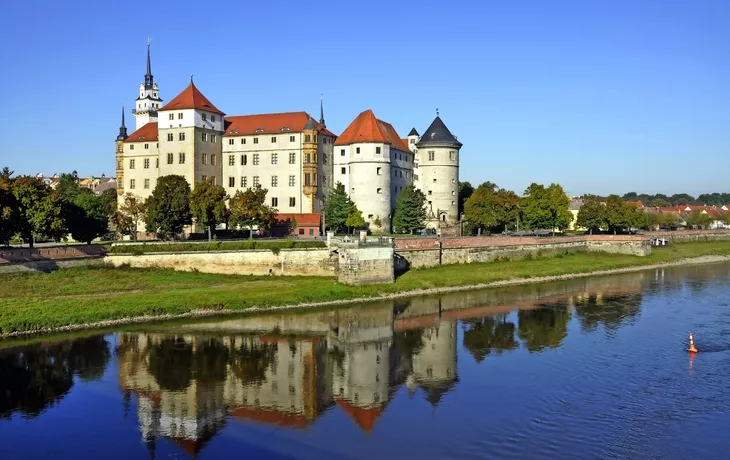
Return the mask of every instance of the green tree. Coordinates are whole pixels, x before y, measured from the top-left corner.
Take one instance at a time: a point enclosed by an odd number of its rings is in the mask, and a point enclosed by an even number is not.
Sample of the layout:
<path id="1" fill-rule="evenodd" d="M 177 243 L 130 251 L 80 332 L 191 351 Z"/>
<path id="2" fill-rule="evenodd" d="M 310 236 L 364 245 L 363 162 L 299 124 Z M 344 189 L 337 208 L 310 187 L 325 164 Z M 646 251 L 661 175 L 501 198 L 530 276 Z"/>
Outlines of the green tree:
<path id="1" fill-rule="evenodd" d="M 425 208 L 426 198 L 423 193 L 412 185 L 410 185 L 401 192 L 396 202 L 393 220 L 393 228 L 395 233 L 412 233 L 424 227 L 427 213 Z"/>
<path id="2" fill-rule="evenodd" d="M 346 192 L 343 184 L 336 182 L 334 189 L 329 195 L 325 203 L 326 222 L 329 229 L 340 231 L 347 227 L 346 220 L 352 209 L 353 204 Z"/>
<path id="3" fill-rule="evenodd" d="M 265 204 L 266 196 L 268 190 L 257 185 L 253 188 L 249 188 L 244 191 L 237 191 L 235 195 L 229 199 L 230 217 L 230 224 L 242 228 L 246 227 L 250 230 L 250 239 L 253 235 L 253 227 L 257 227 L 261 229 L 269 229 L 276 221 L 277 210 Z"/>
<path id="4" fill-rule="evenodd" d="M 80 193 L 75 197 L 74 201 L 70 206 L 67 216 L 69 229 L 73 238 L 77 241 L 85 242 L 90 245 L 92 240 L 105 234 L 108 230 L 108 225 L 109 219 L 107 213 L 107 208 L 101 198 L 91 193 Z"/>
<path id="5" fill-rule="evenodd" d="M 118 201 L 116 189 L 111 189 L 111 188 L 103 191 L 100 197 L 104 205 L 105 211 L 109 219 L 113 217 L 117 210 Z"/>
<path id="6" fill-rule="evenodd" d="M 464 207 L 464 218 L 478 228 L 492 232 L 499 232 L 507 229 L 513 227 L 516 223 L 519 213 L 520 198 L 513 192 L 508 190 L 498 188 L 497 185 L 490 182 L 485 182 L 478 187 L 465 202 Z"/>
<path id="7" fill-rule="evenodd" d="M 627 230 L 632 227 L 633 221 L 632 209 L 622 198 L 617 195 L 611 195 L 607 198 L 606 205 L 606 218 L 609 229 L 611 231 L 615 234 L 619 231 Z"/>
<path id="8" fill-rule="evenodd" d="M 78 183 L 77 177 L 71 173 L 64 173 L 59 176 L 59 181 L 55 188 L 55 190 L 64 202 L 69 203 L 73 203 L 77 195 L 84 192 L 81 191 L 84 190 L 90 192 L 88 189 L 82 189 Z"/>
<path id="9" fill-rule="evenodd" d="M 547 348 L 558 348 L 567 334 L 567 326 L 571 316 L 570 309 L 563 305 L 558 305 L 554 306 L 546 306 L 530 310 L 520 310 L 518 313 L 518 335 L 526 347 L 531 352 L 539 352 Z"/>
<path id="10" fill-rule="evenodd" d="M 606 207 L 599 200 L 597 196 L 586 196 L 577 216 L 576 226 L 582 228 L 587 228 L 590 234 L 603 228 L 607 227 Z"/>
<path id="11" fill-rule="evenodd" d="M 190 197 L 191 200 L 190 205 L 192 215 L 196 223 L 204 227 L 210 227 L 213 229 L 220 223 L 228 222 L 229 216 L 229 211 L 226 205 L 226 201 L 228 197 L 223 187 L 213 183 L 212 179 L 197 184 Z"/>
<path id="12" fill-rule="evenodd" d="M 715 220 L 708 214 L 704 213 L 700 210 L 693 211 L 687 218 L 686 221 L 687 226 L 696 227 L 702 229 L 708 228 Z"/>
<path id="13" fill-rule="evenodd" d="M 145 220 L 146 213 L 147 209 L 146 202 L 130 192 L 124 195 L 122 204 L 114 215 L 112 219 L 116 227 L 117 232 L 123 235 L 130 236 L 132 240 L 137 241 L 139 223 Z"/>
<path id="14" fill-rule="evenodd" d="M 652 207 L 670 207 L 671 203 L 665 199 L 661 198 L 656 198 L 658 199 L 655 199 L 650 202 Z"/>
<path id="15" fill-rule="evenodd" d="M 542 185 L 533 183 L 525 191 L 521 203 L 524 224 L 529 228 L 534 230 L 543 229 L 554 231 L 554 230 L 566 230 L 572 220 L 572 215 L 568 209 L 570 203 L 570 199 L 559 184 L 552 184 L 546 188 Z"/>
<path id="16" fill-rule="evenodd" d="M 21 176 L 13 179 L 11 183 L 11 188 L 17 207 L 15 218 L 15 227 L 22 237 L 32 248 L 35 236 L 45 236 L 59 240 L 65 237 L 67 233 L 64 204 L 60 195 L 54 192 L 45 184 L 36 178 L 29 176 Z"/>
<path id="17" fill-rule="evenodd" d="M 147 231 L 155 233 L 164 239 L 169 239 L 183 232 L 184 226 L 192 224 L 192 218 L 190 210 L 190 186 L 184 177 L 179 175 L 160 176 L 151 196 L 146 200 L 147 211 L 145 220 Z"/>
<path id="18" fill-rule="evenodd" d="M 459 195 L 458 208 L 459 216 L 464 213 L 464 209 L 465 203 L 475 190 L 471 183 L 467 181 L 459 182 Z"/>
<path id="19" fill-rule="evenodd" d="M 346 226 L 353 230 L 363 228 L 366 224 L 361 212 L 355 205 L 353 205 L 346 219 Z"/>
<path id="20" fill-rule="evenodd" d="M 18 208 L 15 197 L 12 191 L 12 181 L 11 177 L 13 173 L 6 167 L 0 173 L 0 245 L 9 245 L 10 240 L 16 232 L 16 215 Z"/>

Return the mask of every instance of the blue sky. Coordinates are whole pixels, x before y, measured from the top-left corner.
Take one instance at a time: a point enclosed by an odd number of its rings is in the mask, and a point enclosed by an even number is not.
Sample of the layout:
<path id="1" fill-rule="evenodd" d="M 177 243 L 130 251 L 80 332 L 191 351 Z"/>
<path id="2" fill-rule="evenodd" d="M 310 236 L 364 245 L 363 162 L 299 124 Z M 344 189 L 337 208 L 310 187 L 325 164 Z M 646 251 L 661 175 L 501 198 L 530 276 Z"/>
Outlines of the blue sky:
<path id="1" fill-rule="evenodd" d="M 121 104 L 126 103 L 128 126 L 135 126 L 130 111 L 145 70 L 146 38 L 152 37 L 152 67 L 163 99 L 169 101 L 188 84 L 191 72 L 199 89 L 227 115 L 305 110 L 316 116 L 323 92 L 327 126 L 339 135 L 358 113 L 369 108 L 405 136 L 412 126 L 421 132 L 430 124 L 438 107 L 447 126 L 462 140 L 461 179 L 477 184 L 489 180 L 519 193 L 530 183 L 560 182 L 569 194 L 627 192 L 698 193 L 730 190 L 730 0 L 564 0 L 402 1 L 238 2 L 132 1 L 113 3 L 83 0 L 67 2 L 29 0 L 5 4 L 0 26 L 3 98 L 0 108 L 0 167 L 8 165 L 19 174 L 51 173 L 77 170 L 80 175 L 114 175 L 114 139 L 118 131 Z"/>

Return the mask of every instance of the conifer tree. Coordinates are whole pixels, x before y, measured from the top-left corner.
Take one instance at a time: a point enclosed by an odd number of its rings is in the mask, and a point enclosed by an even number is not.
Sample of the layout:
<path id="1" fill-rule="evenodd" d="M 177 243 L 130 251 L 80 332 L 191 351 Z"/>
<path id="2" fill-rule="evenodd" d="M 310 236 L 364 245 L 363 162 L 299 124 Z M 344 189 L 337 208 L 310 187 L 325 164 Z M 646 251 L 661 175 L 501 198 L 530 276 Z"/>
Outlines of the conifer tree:
<path id="1" fill-rule="evenodd" d="M 425 206 L 426 198 L 423 193 L 411 184 L 402 191 L 396 202 L 395 211 L 393 218 L 393 228 L 395 233 L 412 233 L 423 228 L 425 224 L 427 213 Z"/>

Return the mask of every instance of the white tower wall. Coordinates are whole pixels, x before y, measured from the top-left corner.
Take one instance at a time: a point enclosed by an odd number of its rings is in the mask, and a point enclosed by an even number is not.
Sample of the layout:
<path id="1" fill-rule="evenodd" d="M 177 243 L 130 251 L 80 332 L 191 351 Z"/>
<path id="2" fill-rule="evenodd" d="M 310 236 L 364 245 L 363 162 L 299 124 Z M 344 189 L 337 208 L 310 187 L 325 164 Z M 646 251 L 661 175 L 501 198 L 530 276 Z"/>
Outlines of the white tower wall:
<path id="1" fill-rule="evenodd" d="M 391 180 L 392 173 L 390 160 L 391 156 L 390 145 L 382 143 L 356 143 L 348 146 L 350 151 L 350 158 L 349 169 L 347 173 L 348 179 L 347 193 L 360 210 L 366 222 L 370 224 L 370 228 L 382 231 L 390 228 L 391 200 L 392 189 Z M 379 217 L 381 226 L 376 226 L 374 222 Z M 342 147 L 337 146 L 336 151 Z"/>
<path id="2" fill-rule="evenodd" d="M 434 218 L 438 221 L 454 224 L 458 222 L 459 151 L 456 147 L 442 146 L 425 146 L 418 149 L 418 178 L 417 185 L 426 196 L 429 215 L 433 212 Z M 438 222 L 429 222 L 429 227 L 435 227 Z"/>

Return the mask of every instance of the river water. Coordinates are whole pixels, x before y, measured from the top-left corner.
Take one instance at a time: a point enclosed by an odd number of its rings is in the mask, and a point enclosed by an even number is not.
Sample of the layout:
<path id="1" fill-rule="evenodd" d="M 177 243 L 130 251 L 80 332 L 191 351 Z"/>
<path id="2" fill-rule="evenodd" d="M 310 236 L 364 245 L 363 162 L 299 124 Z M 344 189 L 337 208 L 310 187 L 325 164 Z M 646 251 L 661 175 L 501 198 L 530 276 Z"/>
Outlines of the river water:
<path id="1" fill-rule="evenodd" d="M 169 458 L 376 459 L 404 458 L 585 459 L 721 459 L 730 457 L 730 283 L 730 264 L 648 271 L 622 275 L 376 303 L 331 310 L 145 325 L 65 341 L 55 339 L 24 346 L 0 341 L 0 459 L 74 458 Z M 686 352 L 688 331 L 694 332 L 700 353 L 693 357 Z"/>

